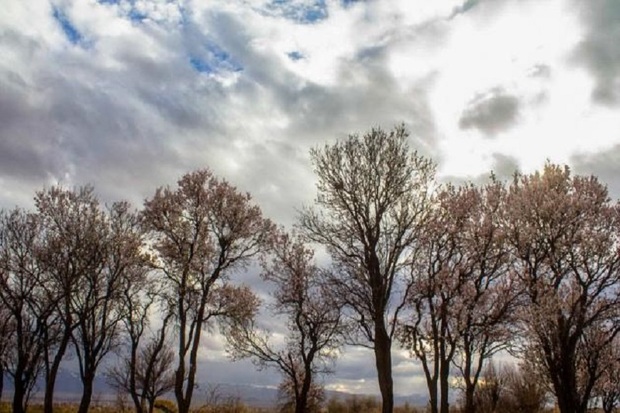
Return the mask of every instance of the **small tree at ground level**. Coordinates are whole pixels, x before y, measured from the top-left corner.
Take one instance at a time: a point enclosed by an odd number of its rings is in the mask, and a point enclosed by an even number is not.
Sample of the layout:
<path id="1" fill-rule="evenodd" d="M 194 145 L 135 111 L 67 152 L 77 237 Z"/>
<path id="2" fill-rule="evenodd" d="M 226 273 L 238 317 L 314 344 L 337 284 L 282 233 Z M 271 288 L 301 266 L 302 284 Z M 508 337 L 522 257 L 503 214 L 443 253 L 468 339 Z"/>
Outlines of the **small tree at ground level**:
<path id="1" fill-rule="evenodd" d="M 231 324 L 227 330 L 227 337 L 231 354 L 237 358 L 249 357 L 260 367 L 269 367 L 277 369 L 283 376 L 280 390 L 285 406 L 290 406 L 295 413 L 318 412 L 322 398 L 322 388 L 317 384 L 316 375 L 329 373 L 329 362 L 341 344 L 342 334 L 341 311 L 337 304 L 333 301 L 325 280 L 325 273 L 312 263 L 313 251 L 309 249 L 300 241 L 282 234 L 275 238 L 272 250 L 273 259 L 263 262 L 264 271 L 262 275 L 263 279 L 274 284 L 276 288 L 273 294 L 274 301 L 271 306 L 272 315 L 276 317 L 285 317 L 287 326 L 286 341 L 283 346 L 276 346 L 269 340 L 269 333 L 256 327 L 252 321 Z"/>

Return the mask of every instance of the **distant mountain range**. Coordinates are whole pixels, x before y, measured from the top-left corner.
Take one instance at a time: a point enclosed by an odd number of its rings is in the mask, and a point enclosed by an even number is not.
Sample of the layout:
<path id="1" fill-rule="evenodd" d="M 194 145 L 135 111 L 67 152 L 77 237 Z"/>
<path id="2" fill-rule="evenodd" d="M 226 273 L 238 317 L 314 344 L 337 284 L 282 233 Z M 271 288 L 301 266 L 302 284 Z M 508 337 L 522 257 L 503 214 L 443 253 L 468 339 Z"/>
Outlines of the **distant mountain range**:
<path id="1" fill-rule="evenodd" d="M 238 400 L 250 406 L 259 407 L 271 407 L 278 403 L 278 392 L 277 388 L 253 385 L 225 383 L 201 384 L 194 393 L 194 404 L 199 405 L 209 402 L 223 402 L 231 400 Z M 57 376 L 55 400 L 59 402 L 78 402 L 81 396 L 82 388 L 81 380 L 78 373 L 67 370 L 61 370 Z M 104 375 L 95 378 L 93 402 L 114 402 L 117 398 L 117 391 L 108 385 Z M 414 406 L 425 406 L 428 400 L 427 395 L 417 394 L 407 396 L 395 396 L 395 405 L 403 405 L 407 403 Z M 355 395 L 353 394 L 328 390 L 326 393 L 327 399 L 335 398 L 346 399 Z M 12 381 L 5 377 L 4 401 L 8 399 L 13 389 Z M 37 385 L 38 390 L 33 396 L 33 402 L 42 399 L 43 382 Z M 357 394 L 355 396 L 364 397 L 369 395 Z M 175 397 L 170 393 L 169 398 L 173 399 Z"/>

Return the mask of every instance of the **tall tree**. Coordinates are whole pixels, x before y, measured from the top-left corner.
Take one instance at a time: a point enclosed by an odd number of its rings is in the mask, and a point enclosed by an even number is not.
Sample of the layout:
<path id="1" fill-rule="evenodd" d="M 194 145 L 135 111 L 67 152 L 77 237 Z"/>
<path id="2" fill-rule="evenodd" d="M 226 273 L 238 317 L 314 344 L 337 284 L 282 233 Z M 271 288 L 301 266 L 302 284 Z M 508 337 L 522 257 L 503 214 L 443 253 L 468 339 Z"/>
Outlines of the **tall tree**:
<path id="1" fill-rule="evenodd" d="M 463 229 L 458 236 L 458 249 L 462 250 L 464 261 L 457 275 L 465 279 L 458 298 L 456 317 L 453 321 L 458 337 L 455 364 L 463 379 L 465 400 L 464 413 L 475 413 L 476 409 L 474 398 L 480 375 L 487 361 L 499 351 L 507 348 L 514 335 L 515 314 L 519 304 L 520 292 L 516 282 L 510 275 L 510 256 L 505 237 L 502 218 L 505 213 L 505 186 L 493 178 L 490 183 L 482 186 L 467 185 L 462 187 L 454 194 L 452 202 L 465 210 L 468 218 Z"/>
<path id="2" fill-rule="evenodd" d="M 102 272 L 105 253 L 101 240 L 102 231 L 105 225 L 105 218 L 92 186 L 82 187 L 72 190 L 56 186 L 36 193 L 35 199 L 37 212 L 43 227 L 42 246 L 37 253 L 37 257 L 44 272 L 45 280 L 42 284 L 48 297 L 55 303 L 54 315 L 55 319 L 48 320 L 47 329 L 50 336 L 44 342 L 46 346 L 44 361 L 45 382 L 44 413 L 52 413 L 55 383 L 58 371 L 78 322 L 76 318 L 75 309 L 81 298 L 80 291 L 88 281 L 87 276 Z M 52 331 L 57 339 L 51 340 Z"/>
<path id="3" fill-rule="evenodd" d="M 516 273 L 520 277 L 527 305 L 522 307 L 520 324 L 529 343 L 531 359 L 540 361 L 540 367 L 551 383 L 561 413 L 582 413 L 586 411 L 594 388 L 605 367 L 602 356 L 620 332 L 620 206 L 611 203 L 605 186 L 594 177 L 571 176 L 569 168 L 547 163 L 542 172 L 516 176 L 509 189 L 508 200 L 508 234 L 517 262 Z"/>
<path id="4" fill-rule="evenodd" d="M 251 258 L 260 253 L 270 241 L 274 228 L 273 224 L 262 216 L 260 209 L 252 204 L 250 195 L 241 193 L 227 182 L 216 177 L 209 170 L 203 169 L 185 175 L 179 180 L 177 189 L 163 188 L 158 189 L 152 199 L 146 200 L 142 216 L 145 227 L 150 233 L 153 249 L 156 254 L 156 265 L 163 275 L 167 289 L 171 295 L 166 300 L 174 314 L 178 332 L 177 353 L 178 363 L 175 375 L 175 395 L 180 413 L 185 413 L 189 411 L 195 385 L 198 352 L 202 331 L 210 320 L 220 316 L 233 317 L 251 316 L 254 298 L 248 289 L 232 286 L 228 281 L 230 273 L 245 266 Z"/>
<path id="5" fill-rule="evenodd" d="M 4 388 L 4 379 L 7 363 L 10 359 L 9 352 L 14 331 L 14 325 L 10 311 L 5 306 L 1 306 L 0 309 L 0 402 L 2 399 Z M 2 288 L 1 284 L 0 288 Z"/>
<path id="6" fill-rule="evenodd" d="M 434 179 L 435 166 L 431 161 L 410 150 L 406 140 L 408 135 L 403 126 L 398 126 L 388 133 L 378 127 L 363 135 L 350 135 L 347 139 L 311 151 L 311 156 L 318 179 L 315 209 L 306 209 L 301 213 L 300 226 L 309 239 L 326 247 L 337 270 L 329 283 L 348 309 L 351 320 L 357 327 L 351 337 L 353 343 L 371 348 L 374 352 L 379 385 L 382 397 L 382 413 L 391 413 L 393 409 L 392 343 L 398 319 L 411 284 L 406 274 L 407 265 L 420 233 L 421 223 L 428 210 L 429 191 Z"/>
<path id="7" fill-rule="evenodd" d="M 413 288 L 409 289 L 406 304 L 412 311 L 401 321 L 399 331 L 399 340 L 404 347 L 410 350 L 411 354 L 420 360 L 425 376 L 429 393 L 429 405 L 432 413 L 447 413 L 449 409 L 449 380 L 450 368 L 456 354 L 458 342 L 460 338 L 455 321 L 462 308 L 460 307 L 461 293 L 467 283 L 468 268 L 466 253 L 461 247 L 460 235 L 466 232 L 466 228 L 469 217 L 469 208 L 456 201 L 457 194 L 455 187 L 449 186 L 436 195 L 431 213 L 425 222 L 424 233 L 418 239 L 419 245 L 418 252 L 411 263 L 412 267 Z"/>
<path id="8" fill-rule="evenodd" d="M 84 274 L 79 283 L 78 292 L 72 301 L 72 309 L 76 322 L 76 326 L 71 337 L 75 347 L 79 366 L 80 377 L 83 384 L 83 392 L 78 413 L 87 413 L 91 402 L 94 380 L 101 361 L 118 344 L 122 319 L 124 315 L 123 300 L 123 292 L 129 290 L 134 282 L 140 282 L 147 263 L 142 254 L 142 235 L 137 216 L 132 212 L 128 203 L 119 202 L 112 205 L 105 215 L 98 233 L 101 252 L 101 266 Z"/>
<path id="9" fill-rule="evenodd" d="M 464 412 L 471 413 L 475 412 L 474 393 L 485 362 L 498 351 L 506 347 L 511 337 L 511 315 L 516 305 L 518 293 L 507 277 L 509 258 L 501 226 L 505 195 L 504 186 L 494 180 L 483 187 L 469 184 L 458 187 L 447 185 L 437 191 L 430 216 L 426 221 L 424 234 L 420 238 L 420 247 L 412 265 L 412 273 L 415 283 L 408 298 L 408 304 L 411 308 L 411 319 L 402 323 L 400 340 L 422 363 L 430 395 L 431 411 L 449 412 L 449 377 L 451 364 L 455 365 L 463 377 L 464 391 Z"/>
<path id="10" fill-rule="evenodd" d="M 616 336 L 615 341 L 605 352 L 603 356 L 604 371 L 594 390 L 595 397 L 600 399 L 604 413 L 612 413 L 620 404 L 620 336 Z"/>
<path id="11" fill-rule="evenodd" d="M 324 282 L 324 273 L 312 263 L 314 253 L 300 241 L 285 235 L 280 235 L 274 244 L 272 260 L 264 263 L 263 279 L 275 285 L 271 307 L 271 314 L 275 317 L 285 317 L 287 325 L 288 333 L 283 346 L 276 346 L 269 338 L 269 333 L 256 327 L 252 321 L 230 324 L 227 333 L 229 347 L 234 357 L 239 358 L 250 357 L 260 367 L 269 367 L 277 369 L 282 375 L 284 379 L 280 387 L 287 405 L 291 405 L 296 413 L 318 412 L 322 387 L 317 382 L 317 375 L 329 372 L 329 362 L 341 344 L 342 334 L 341 311 L 330 297 L 329 286 Z"/>
<path id="12" fill-rule="evenodd" d="M 49 319 L 54 320 L 53 311 L 53 298 L 46 295 L 41 286 L 43 281 L 42 271 L 36 258 L 36 251 L 40 247 L 41 225 L 37 216 L 18 209 L 11 211 L 2 211 L 0 218 L 0 300 L 2 307 L 2 313 L 7 317 L 2 320 L 4 325 L 11 327 L 7 336 L 2 338 L 6 351 L 2 361 L 6 366 L 6 371 L 13 381 L 14 387 L 12 408 L 15 413 L 24 413 L 26 409 L 30 393 L 40 373 L 47 341 L 53 335 L 47 328 Z"/>

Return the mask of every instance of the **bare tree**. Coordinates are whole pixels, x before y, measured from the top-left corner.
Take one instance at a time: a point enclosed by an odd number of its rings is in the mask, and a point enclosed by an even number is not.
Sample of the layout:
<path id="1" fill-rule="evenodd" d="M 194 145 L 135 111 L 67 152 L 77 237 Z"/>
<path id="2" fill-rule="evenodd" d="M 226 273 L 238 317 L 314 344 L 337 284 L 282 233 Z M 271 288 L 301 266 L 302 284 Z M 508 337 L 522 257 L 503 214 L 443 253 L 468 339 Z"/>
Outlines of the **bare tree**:
<path id="1" fill-rule="evenodd" d="M 603 356 L 604 371 L 600 379 L 595 386 L 594 393 L 595 397 L 600 400 L 604 413 L 613 413 L 616 408 L 620 405 L 620 336 L 616 336 L 614 343 L 605 352 Z"/>
<path id="2" fill-rule="evenodd" d="M 500 376 L 499 380 L 504 384 L 505 391 L 501 394 L 501 398 L 498 407 L 496 411 L 510 413 L 537 413 L 545 411 L 545 407 L 548 400 L 548 386 L 535 370 L 533 370 L 531 365 L 523 364 L 517 368 L 510 366 L 506 366 L 501 369 L 498 375 Z"/>
<path id="3" fill-rule="evenodd" d="M 13 412 L 18 413 L 25 413 L 30 393 L 39 375 L 43 360 L 43 356 L 50 331 L 46 327 L 48 319 L 53 318 L 53 305 L 41 289 L 42 274 L 34 254 L 39 246 L 41 231 L 40 222 L 36 216 L 19 209 L 11 211 L 2 211 L 0 218 L 0 298 L 4 316 L 2 322 L 8 329 L 9 335 L 2 338 L 2 343 L 5 348 L 2 361 L 14 384 L 13 403 Z"/>
<path id="4" fill-rule="evenodd" d="M 448 412 L 450 364 L 454 364 L 463 377 L 464 393 L 464 412 L 475 412 L 474 393 L 485 362 L 494 354 L 507 346 L 512 336 L 511 317 L 517 304 L 518 290 L 506 276 L 509 268 L 509 253 L 504 240 L 502 225 L 505 191 L 502 184 L 494 180 L 488 184 L 480 187 L 470 184 L 459 187 L 448 185 L 437 192 L 431 213 L 426 222 L 424 234 L 420 239 L 418 254 L 412 264 L 412 275 L 416 282 L 410 292 L 408 304 L 412 310 L 410 320 L 402 322 L 400 340 L 422 364 L 430 394 L 431 411 Z"/>
<path id="5" fill-rule="evenodd" d="M 103 220 L 98 234 L 101 245 L 101 267 L 84 274 L 80 280 L 78 292 L 72 301 L 72 309 L 76 322 L 76 326 L 71 337 L 75 346 L 83 388 L 83 393 L 78 412 L 87 413 L 92 397 L 93 384 L 99 365 L 105 356 L 118 344 L 122 319 L 124 315 L 123 300 L 123 291 L 130 289 L 133 282 L 138 281 L 144 272 L 146 262 L 142 255 L 142 238 L 137 217 L 126 202 L 120 202 L 112 205 Z"/>
<path id="6" fill-rule="evenodd" d="M 463 379 L 465 398 L 464 413 L 475 413 L 474 395 L 480 375 L 486 362 L 496 353 L 507 348 L 514 336 L 515 314 L 519 304 L 520 292 L 516 282 L 510 276 L 510 257 L 504 232 L 502 219 L 505 213 L 505 189 L 503 184 L 493 178 L 492 182 L 483 186 L 468 185 L 451 194 L 451 202 L 466 211 L 468 218 L 458 236 L 458 247 L 462 252 L 463 262 L 457 274 L 464 280 L 457 300 L 454 324 L 458 336 L 456 356 L 453 360 Z"/>
<path id="7" fill-rule="evenodd" d="M 308 238 L 325 246 L 338 270 L 334 272 L 330 285 L 348 308 L 351 319 L 358 327 L 351 337 L 352 342 L 373 349 L 379 385 L 383 400 L 382 413 L 391 413 L 393 409 L 393 389 L 391 348 L 397 322 L 410 286 L 406 272 L 407 264 L 420 232 L 421 222 L 427 211 L 428 194 L 434 178 L 435 167 L 431 161 L 410 150 L 406 142 L 407 133 L 402 125 L 387 133 L 381 129 L 374 129 L 362 136 L 351 135 L 345 140 L 310 151 L 318 179 L 316 208 L 303 210 L 300 219 L 300 226 Z"/>
<path id="8" fill-rule="evenodd" d="M 503 401 L 506 397 L 507 377 L 503 370 L 498 373 L 494 363 L 490 360 L 486 365 L 479 378 L 481 381 L 478 385 L 474 394 L 473 401 L 467 401 L 466 389 L 463 388 L 463 398 L 461 402 L 463 412 L 469 403 L 474 406 L 475 412 L 480 413 L 494 413 L 500 411 L 498 408 L 505 409 Z"/>
<path id="9" fill-rule="evenodd" d="M 540 360 L 540 367 L 550 381 L 561 413 L 582 413 L 586 411 L 594 388 L 604 369 L 602 354 L 611 344 L 620 331 L 620 256 L 618 248 L 620 244 L 620 207 L 611 203 L 605 186 L 594 177 L 571 176 L 569 168 L 547 164 L 542 172 L 516 176 L 510 188 L 507 200 L 509 237 L 517 260 L 517 270 L 525 295 L 527 305 L 523 306 L 520 324 L 530 346 L 530 359 Z"/>
<path id="10" fill-rule="evenodd" d="M 547 393 L 546 386 L 525 366 L 518 368 L 512 365 L 506 365 L 496 368 L 493 362 L 489 361 L 486 365 L 481 376 L 481 381 L 474 395 L 475 412 L 480 413 L 537 413 L 545 411 L 545 407 L 547 400 Z"/>
<path id="11" fill-rule="evenodd" d="M 432 413 L 447 413 L 449 409 L 449 378 L 451 364 L 455 356 L 460 335 L 455 322 L 461 310 L 461 294 L 467 283 L 468 271 L 466 251 L 461 246 L 460 236 L 465 233 L 469 216 L 469 209 L 455 201 L 456 193 L 454 188 L 450 186 L 436 196 L 431 213 L 425 222 L 424 233 L 418 238 L 419 246 L 418 253 L 411 262 L 412 268 L 413 287 L 409 289 L 406 304 L 412 310 L 408 317 L 400 320 L 398 340 L 421 362 L 425 376 L 429 393 L 429 405 Z"/>
<path id="12" fill-rule="evenodd" d="M 163 394 L 174 389 L 174 352 L 168 341 L 173 313 L 166 312 L 167 308 L 162 302 L 162 286 L 157 273 L 144 269 L 136 271 L 131 279 L 122 292 L 121 300 L 123 332 L 121 333 L 123 344 L 118 356 L 119 362 L 110 368 L 106 373 L 110 385 L 119 390 L 128 392 L 133 402 L 136 413 L 152 412 L 156 398 Z M 161 316 L 161 325 L 154 326 L 150 316 L 154 313 Z"/>
<path id="13" fill-rule="evenodd" d="M 4 377 L 7 364 L 10 359 L 10 354 L 11 342 L 14 332 L 15 325 L 12 318 L 11 313 L 3 304 L 0 308 L 0 402 L 2 399 L 4 388 Z M 3 288 L 1 284 L 0 288 Z M 1 292 L 0 297 L 2 297 Z"/>
<path id="14" fill-rule="evenodd" d="M 152 199 L 146 201 L 142 217 L 146 229 L 150 232 L 152 247 L 156 255 L 156 265 L 163 275 L 165 285 L 170 294 L 166 302 L 170 304 L 177 325 L 178 339 L 177 351 L 178 363 L 175 375 L 175 395 L 180 413 L 188 413 L 194 390 L 198 352 L 202 331 L 211 320 L 218 317 L 250 317 L 254 307 L 254 297 L 249 290 L 232 286 L 226 281 L 230 273 L 245 266 L 250 259 L 262 251 L 271 238 L 273 223 L 263 218 L 259 208 L 251 204 L 249 194 L 242 194 L 227 182 L 214 177 L 210 171 L 205 169 L 186 174 L 179 180 L 177 189 L 163 188 L 158 189 Z"/>
<path id="15" fill-rule="evenodd" d="M 174 349 L 167 340 L 167 332 L 172 313 L 163 317 L 162 324 L 159 329 L 147 338 L 143 337 L 142 331 L 135 341 L 130 340 L 130 352 L 120 357 L 120 362 L 107 371 L 109 383 L 117 389 L 127 391 L 133 399 L 136 413 L 153 412 L 157 398 L 174 389 L 175 381 L 174 371 L 175 357 Z M 140 343 L 145 339 L 147 343 Z"/>
<path id="16" fill-rule="evenodd" d="M 43 228 L 42 246 L 36 254 L 45 275 L 45 280 L 42 284 L 48 297 L 55 303 L 54 319 L 47 322 L 49 336 L 45 343 L 44 363 L 45 379 L 44 413 L 53 413 L 53 401 L 56 378 L 61 363 L 79 320 L 76 319 L 75 308 L 81 298 L 80 292 L 88 283 L 87 276 L 100 273 L 103 269 L 105 252 L 101 240 L 105 219 L 92 187 L 83 187 L 73 190 L 57 187 L 37 192 L 35 199 L 37 209 Z M 52 334 L 57 337 L 52 340 Z"/>
<path id="17" fill-rule="evenodd" d="M 301 241 L 293 239 L 286 235 L 280 235 L 274 244 L 272 261 L 263 263 L 265 270 L 261 277 L 275 285 L 271 314 L 275 317 L 285 317 L 287 321 L 288 335 L 285 342 L 280 346 L 275 345 L 269 337 L 269 333 L 256 327 L 251 321 L 229 325 L 227 336 L 230 351 L 235 358 L 250 357 L 260 367 L 269 367 L 277 369 L 282 375 L 284 379 L 280 387 L 286 405 L 291 405 L 296 413 L 318 412 L 322 391 L 316 380 L 317 374 L 329 373 L 329 365 L 342 341 L 341 313 L 339 307 L 330 299 L 329 286 L 323 282 L 325 278 L 320 269 L 312 263 L 313 251 L 304 246 Z"/>

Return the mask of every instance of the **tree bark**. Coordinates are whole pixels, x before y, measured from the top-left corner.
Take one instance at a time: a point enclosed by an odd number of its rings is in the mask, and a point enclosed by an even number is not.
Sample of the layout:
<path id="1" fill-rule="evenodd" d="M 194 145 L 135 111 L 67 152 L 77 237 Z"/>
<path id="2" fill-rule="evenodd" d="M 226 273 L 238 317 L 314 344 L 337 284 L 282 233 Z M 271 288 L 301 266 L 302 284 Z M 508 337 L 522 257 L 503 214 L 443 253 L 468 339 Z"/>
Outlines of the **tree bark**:
<path id="1" fill-rule="evenodd" d="M 58 349 L 55 355 L 51 366 L 46 373 L 46 378 L 44 400 L 44 413 L 53 413 L 53 401 L 55 384 L 60 365 L 66 351 L 70 337 L 69 327 L 64 327 L 68 329 L 63 336 Z"/>
<path id="2" fill-rule="evenodd" d="M 78 413 L 88 413 L 92 397 L 93 392 L 93 388 L 94 374 L 87 374 L 83 380 L 83 389 L 82 398 L 79 406 Z"/>
<path id="3" fill-rule="evenodd" d="M 0 401 L 2 400 L 4 384 L 4 366 L 1 362 L 0 364 Z"/>
<path id="4" fill-rule="evenodd" d="M 14 387 L 13 404 L 12 402 L 13 409 L 13 413 L 25 413 L 25 409 L 24 402 L 26 394 L 26 389 L 22 380 L 17 377 L 14 381 Z"/>
<path id="5" fill-rule="evenodd" d="M 392 413 L 394 405 L 393 396 L 393 384 L 391 358 L 391 340 L 388 334 L 382 317 L 375 323 L 375 341 L 374 349 L 379 386 L 382 398 L 382 413 Z"/>
<path id="6" fill-rule="evenodd" d="M 449 380 L 450 364 L 445 359 L 441 361 L 440 370 L 440 413 L 449 413 Z"/>

